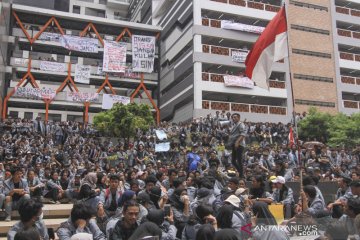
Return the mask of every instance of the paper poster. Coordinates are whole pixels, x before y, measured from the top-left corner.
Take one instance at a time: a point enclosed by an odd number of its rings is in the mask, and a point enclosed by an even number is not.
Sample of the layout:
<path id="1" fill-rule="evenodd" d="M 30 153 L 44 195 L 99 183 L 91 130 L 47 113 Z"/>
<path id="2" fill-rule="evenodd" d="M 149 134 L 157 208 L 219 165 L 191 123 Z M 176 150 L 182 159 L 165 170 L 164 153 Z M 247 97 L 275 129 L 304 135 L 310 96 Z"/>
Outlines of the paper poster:
<path id="1" fill-rule="evenodd" d="M 92 93 L 74 92 L 68 92 L 67 95 L 67 101 L 82 102 L 98 102 L 99 98 L 99 94 L 97 93 Z"/>
<path id="2" fill-rule="evenodd" d="M 94 38 L 81 37 L 75 36 L 65 35 L 60 38 L 60 40 L 61 46 L 69 50 L 74 51 L 96 53 L 98 52 L 98 39 Z"/>
<path id="3" fill-rule="evenodd" d="M 24 66 L 22 65 L 27 65 L 29 60 L 24 58 L 15 58 L 14 60 L 14 64 L 17 65 Z"/>
<path id="4" fill-rule="evenodd" d="M 104 41 L 104 45 L 103 66 L 103 71 L 106 72 L 125 72 L 126 64 L 126 60 L 127 44 L 125 43 L 121 43 L 113 41 Z"/>
<path id="5" fill-rule="evenodd" d="M 153 72 L 154 67 L 155 47 L 155 37 L 138 35 L 132 35 L 132 67 L 134 72 L 145 72 L 149 73 Z"/>
<path id="6" fill-rule="evenodd" d="M 65 63 L 61 63 L 48 61 L 41 61 L 40 64 L 40 70 L 44 71 L 59 72 L 66 72 L 66 68 Z"/>
<path id="7" fill-rule="evenodd" d="M 102 109 L 111 109 L 115 103 L 121 103 L 125 105 L 129 104 L 130 102 L 130 98 L 125 96 L 114 95 L 110 94 L 103 94 Z"/>
<path id="8" fill-rule="evenodd" d="M 165 130 L 155 130 L 157 138 L 160 140 L 168 139 L 167 138 L 167 134 L 163 131 Z"/>
<path id="9" fill-rule="evenodd" d="M 164 143 L 157 143 L 155 146 L 155 152 L 166 152 L 170 150 L 170 142 L 166 142 Z"/>
<path id="10" fill-rule="evenodd" d="M 75 70 L 75 77 L 74 81 L 80 83 L 89 84 L 90 82 L 90 74 L 91 66 L 87 65 L 83 65 L 77 64 Z"/>
<path id="11" fill-rule="evenodd" d="M 253 89 L 254 87 L 254 82 L 247 77 L 234 76 L 230 75 L 226 75 L 225 74 L 224 79 L 225 86 L 232 86 L 248 88 Z"/>
<path id="12" fill-rule="evenodd" d="M 50 88 L 44 88 L 46 87 L 40 88 L 36 88 L 20 87 L 16 87 L 15 90 L 14 96 L 16 97 L 34 99 L 53 99 L 56 95 L 56 91 Z"/>
<path id="13" fill-rule="evenodd" d="M 41 33 L 41 34 L 38 39 L 40 40 L 49 41 L 59 42 L 61 37 L 61 34 L 49 32 L 45 32 Z"/>
<path id="14" fill-rule="evenodd" d="M 236 23 L 228 20 L 222 20 L 221 23 L 221 28 L 225 29 L 242 31 L 254 33 L 260 34 L 263 32 L 265 28 L 260 26 L 249 25 L 240 23 Z"/>
<path id="15" fill-rule="evenodd" d="M 248 54 L 248 52 L 236 51 L 232 50 L 232 60 L 233 62 L 244 63 Z"/>

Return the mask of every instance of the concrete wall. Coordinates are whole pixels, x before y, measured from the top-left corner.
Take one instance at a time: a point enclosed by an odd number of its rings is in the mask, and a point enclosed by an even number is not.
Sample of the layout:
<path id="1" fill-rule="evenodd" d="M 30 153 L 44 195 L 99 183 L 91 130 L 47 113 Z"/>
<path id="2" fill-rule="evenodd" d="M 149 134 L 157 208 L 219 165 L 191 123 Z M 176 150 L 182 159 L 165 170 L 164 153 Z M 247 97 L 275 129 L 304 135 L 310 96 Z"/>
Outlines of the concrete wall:
<path id="1" fill-rule="evenodd" d="M 338 108 L 336 80 L 336 75 L 334 59 L 338 57 L 334 55 L 334 46 L 332 36 L 333 29 L 332 26 L 331 5 L 333 1 L 327 0 L 305 0 L 300 2 L 313 4 L 326 7 L 329 11 L 320 10 L 309 7 L 296 6 L 292 4 L 288 4 L 288 23 L 290 47 L 290 54 L 291 72 L 293 75 L 292 80 L 295 100 L 303 100 L 334 103 L 336 107 L 323 107 L 315 106 L 325 112 L 334 113 L 338 112 Z M 299 74 L 332 78 L 334 82 L 324 82 L 298 79 L 294 78 L 294 74 Z M 291 24 L 325 30 L 327 30 L 331 33 L 328 35 L 311 32 L 302 31 L 291 28 Z M 331 54 L 331 58 L 324 58 L 316 56 L 311 56 L 293 53 L 294 49 L 323 53 L 327 54 Z M 308 111 L 309 105 L 299 104 L 295 104 L 295 111 L 298 112 Z"/>

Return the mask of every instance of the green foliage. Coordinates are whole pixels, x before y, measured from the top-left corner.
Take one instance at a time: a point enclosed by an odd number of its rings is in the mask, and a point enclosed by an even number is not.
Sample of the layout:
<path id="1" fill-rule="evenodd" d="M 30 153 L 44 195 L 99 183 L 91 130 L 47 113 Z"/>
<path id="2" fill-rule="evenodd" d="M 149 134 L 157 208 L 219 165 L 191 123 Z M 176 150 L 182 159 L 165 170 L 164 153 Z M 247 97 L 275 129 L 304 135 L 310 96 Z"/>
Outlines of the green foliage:
<path id="1" fill-rule="evenodd" d="M 317 140 L 323 142 L 332 146 L 338 145 L 348 147 L 353 147 L 360 143 L 360 113 L 357 113 L 350 116 L 340 113 L 333 116 L 329 114 L 320 112 L 315 108 L 310 108 L 309 113 L 304 120 L 299 121 L 299 129 L 300 139 L 307 141 Z"/>
<path id="2" fill-rule="evenodd" d="M 299 122 L 299 132 L 300 138 L 306 141 L 311 141 L 315 140 L 322 141 L 327 141 L 329 133 L 329 127 L 331 119 L 331 115 L 327 113 L 324 113 L 320 112 L 315 108 L 310 108 L 306 118 Z"/>
<path id="3" fill-rule="evenodd" d="M 360 113 L 357 113 L 350 116 L 350 117 L 344 114 L 338 114 L 333 117 L 331 125 L 329 128 L 330 138 L 328 143 L 332 146 L 341 145 L 347 147 L 353 147 L 360 143 Z"/>
<path id="4" fill-rule="evenodd" d="M 104 112 L 99 113 L 95 116 L 94 121 L 94 125 L 100 132 L 104 134 L 122 138 L 127 139 L 134 137 L 136 133 L 136 129 L 147 130 L 154 123 L 154 119 L 149 106 L 144 104 L 138 104 L 133 103 L 126 105 L 120 104 L 116 104 L 110 109 Z"/>

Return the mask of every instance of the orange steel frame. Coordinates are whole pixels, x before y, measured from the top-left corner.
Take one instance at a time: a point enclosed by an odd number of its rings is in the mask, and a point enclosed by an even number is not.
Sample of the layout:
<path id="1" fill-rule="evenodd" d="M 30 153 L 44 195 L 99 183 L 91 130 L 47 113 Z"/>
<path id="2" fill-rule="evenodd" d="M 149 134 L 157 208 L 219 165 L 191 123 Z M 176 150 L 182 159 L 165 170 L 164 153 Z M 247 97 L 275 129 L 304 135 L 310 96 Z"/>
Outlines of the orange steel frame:
<path id="1" fill-rule="evenodd" d="M 54 16 L 49 19 L 46 23 L 35 36 L 31 38 L 15 11 L 11 11 L 14 17 L 31 45 L 35 42 L 46 29 L 50 24 L 55 25 L 60 30 L 61 36 L 65 34 L 59 23 Z M 144 83 L 144 75 L 142 72 L 141 77 L 141 82 L 131 96 L 131 100 L 133 103 L 134 98 L 139 92 L 142 88 L 149 99 L 153 107 L 156 111 L 156 120 L 159 125 L 160 119 L 160 112 L 157 106 L 151 96 Z M 71 61 L 68 64 L 68 75 L 56 91 L 56 95 L 60 92 L 68 85 L 72 85 L 76 92 L 79 92 L 77 87 L 71 76 Z M 30 79 L 30 84 L 34 87 L 38 88 L 39 87 L 35 81 L 35 79 L 31 73 L 31 58 L 29 61 L 27 72 L 20 82 L 17 85 L 18 88 L 26 80 L 25 86 L 28 82 L 28 76 Z M 104 45 L 104 41 L 98 32 L 94 24 L 90 22 L 79 35 L 83 37 L 90 33 L 90 30 L 93 30 L 103 47 Z M 108 86 L 112 93 L 112 94 L 116 94 L 108 78 L 108 74 L 106 74 L 106 77 L 103 83 L 97 91 L 99 94 L 102 90 L 106 91 L 105 87 Z M 7 112 L 7 103 L 10 97 L 16 92 L 14 88 L 5 98 L 3 103 L 3 107 L 2 118 L 5 119 Z M 121 33 L 117 36 L 116 41 L 119 41 L 127 34 L 130 38 L 132 35 L 129 29 L 125 27 Z M 53 99 L 44 99 L 46 109 L 45 118 L 46 122 L 48 120 L 48 116 L 49 106 Z M 90 104 L 89 102 L 85 102 L 84 123 L 88 123 L 88 113 Z M 161 33 L 156 33 L 156 39 L 159 39 Z M 72 88 L 69 89 L 73 92 Z"/>

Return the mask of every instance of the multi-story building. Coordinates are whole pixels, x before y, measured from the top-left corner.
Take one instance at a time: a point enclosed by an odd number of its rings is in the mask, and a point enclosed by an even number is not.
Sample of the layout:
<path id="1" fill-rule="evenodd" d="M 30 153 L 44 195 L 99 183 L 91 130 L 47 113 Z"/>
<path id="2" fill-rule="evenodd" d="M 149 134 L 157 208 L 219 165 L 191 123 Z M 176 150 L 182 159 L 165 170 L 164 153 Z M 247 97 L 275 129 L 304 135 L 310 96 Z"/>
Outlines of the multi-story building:
<path id="1" fill-rule="evenodd" d="M 227 20 L 250 27 L 254 26 L 265 27 L 280 8 L 281 1 L 267 1 L 267 4 L 258 2 L 239 0 L 235 1 L 229 0 L 188 0 L 186 1 L 176 1 L 165 10 L 158 6 L 159 12 L 163 12 L 160 18 L 154 19 L 163 29 L 161 35 L 161 49 L 160 54 L 161 74 L 159 87 L 160 95 L 160 101 L 159 105 L 162 119 L 173 119 L 177 121 L 183 121 L 195 117 L 205 116 L 211 112 L 213 116 L 218 111 L 241 112 L 242 118 L 251 121 L 258 121 L 285 122 L 291 120 L 292 110 L 291 89 L 289 85 L 289 65 L 287 60 L 275 63 L 270 80 L 270 87 L 269 91 L 256 86 L 252 89 L 237 87 L 227 87 L 224 83 L 224 76 L 229 75 L 241 77 L 245 69 L 244 62 L 235 62 L 232 58 L 232 52 L 236 51 L 247 52 L 258 38 L 259 34 L 247 31 L 227 30 L 221 27 L 222 20 Z"/>
<path id="2" fill-rule="evenodd" d="M 0 2 L 0 113 L 2 110 L 2 101 L 4 97 L 5 92 L 4 87 L 5 89 L 5 84 L 7 68 L 7 59 L 9 35 L 9 31 L 10 25 L 9 21 L 10 17 L 10 2 L 7 0 L 3 0 L 1 1 Z"/>
<path id="3" fill-rule="evenodd" d="M 249 29 L 265 27 L 281 7 L 283 0 L 86 0 L 65 0 L 61 1 L 49 0 L 14 0 L 13 10 L 26 26 L 35 26 L 26 30 L 32 40 L 49 18 L 53 16 L 65 30 L 66 34 L 77 35 L 82 32 L 87 34 L 87 23 L 92 22 L 102 39 L 114 39 L 127 27 L 131 33 L 150 35 L 155 35 L 160 32 L 158 55 L 155 60 L 157 68 L 154 73 L 144 75 L 144 83 L 161 114 L 161 119 L 179 122 L 202 116 L 219 111 L 240 112 L 243 119 L 250 121 L 289 122 L 294 113 L 307 111 L 310 106 L 314 106 L 325 112 L 335 113 L 339 111 L 348 114 L 360 111 L 360 23 L 360 4 L 358 0 L 286 0 L 289 38 L 289 57 L 274 64 L 269 81 L 269 90 L 258 88 L 230 87 L 225 85 L 224 79 L 242 77 L 245 69 L 244 62 L 233 60 L 233 52 L 242 52 L 243 57 L 257 39 L 260 33 Z M 31 73 L 40 84 L 46 86 L 61 84 L 68 74 L 42 72 L 37 69 L 39 58 L 52 58 L 58 62 L 97 65 L 101 60 L 101 55 L 71 53 L 54 42 L 37 40 L 31 43 L 13 17 L 13 23 L 10 29 L 10 55 L 7 69 L 8 75 L 6 84 L 10 87 L 5 94 L 9 93 L 27 72 L 27 64 L 26 59 L 31 58 Z M 49 119 L 81 119 L 84 112 L 89 111 L 90 122 L 95 112 L 101 111 L 100 102 L 89 106 L 65 101 L 60 91 L 50 105 L 37 100 L 28 100 L 11 97 L 8 101 L 6 113 L 15 116 L 30 118 L 48 112 Z M 118 95 L 130 96 L 141 81 L 138 75 L 131 74 L 127 76 L 109 76 L 109 82 Z M 104 82 L 104 76 L 95 75 L 95 67 L 92 72 L 90 85 L 78 85 L 80 91 L 98 91 Z M 129 43 L 127 60 L 131 63 L 131 44 L 126 33 L 123 38 Z M 238 30 L 231 30 L 224 27 L 224 22 L 237 24 Z M 134 101 L 149 102 L 143 94 Z M 90 29 L 88 36 L 96 37 L 94 29 Z M 0 46 L 3 54 L 3 50 L 7 46 Z M 73 76 L 73 66 L 69 75 Z"/>
<path id="4" fill-rule="evenodd" d="M 333 34 L 335 69 L 336 74 L 335 76 L 337 87 L 337 103 L 339 107 L 339 111 L 349 114 L 360 111 L 360 1 L 354 0 L 342 1 L 334 0 L 336 1 L 331 1 L 332 3 L 328 10 L 331 11 L 332 18 Z"/>
<path id="5" fill-rule="evenodd" d="M 3 117 L 9 116 L 32 119 L 40 115 L 44 119 L 61 121 L 72 120 L 91 122 L 95 114 L 102 110 L 102 93 L 108 93 L 130 97 L 136 102 L 149 103 L 157 112 L 158 54 L 155 55 L 155 70 L 151 73 L 140 74 L 131 71 L 132 53 L 131 34 L 157 36 L 160 32 L 160 27 L 128 21 L 128 10 L 130 4 L 128 0 L 70 0 L 65 1 L 37 0 L 28 1 L 16 0 L 12 5 L 12 13 L 11 17 L 8 64 L 8 72 L 4 97 L 4 108 Z M 123 74 L 106 74 L 101 71 L 103 56 L 103 45 L 105 40 L 115 40 L 127 43 L 127 71 Z M 91 52 L 71 51 L 61 46 L 58 38 L 62 35 L 81 36 L 97 39 L 98 43 L 97 52 Z M 35 87 L 52 89 L 56 91 L 56 97 L 52 100 L 26 99 L 13 94 L 15 87 Z M 98 93 L 98 99 L 93 102 L 74 102 L 68 100 L 67 93 L 72 91 L 86 93 Z M 74 77 L 76 64 L 90 66 L 90 84 L 74 82 Z M 63 63 L 60 69 L 66 69 L 61 71 L 45 71 L 41 69 L 41 64 L 44 60 L 52 62 Z"/>
<path id="6" fill-rule="evenodd" d="M 260 35 L 243 29 L 239 31 L 222 28 L 223 20 L 253 26 L 266 26 L 280 8 L 283 1 L 279 0 L 266 1 L 248 0 L 192 0 L 188 1 L 175 1 L 170 5 L 165 5 L 166 1 L 157 1 L 156 11 L 153 10 L 152 22 L 159 25 L 163 28 L 161 36 L 161 74 L 159 87 L 160 95 L 160 108 L 162 118 L 180 121 L 202 116 L 222 110 L 241 113 L 244 118 L 250 121 L 279 121 L 286 122 L 290 120 L 293 112 L 305 112 L 312 106 L 329 113 L 343 112 L 349 114 L 359 111 L 359 71 L 359 15 L 360 3 L 354 0 L 344 1 L 317 0 L 285 1 L 287 10 L 289 39 L 289 58 L 274 64 L 269 81 L 269 91 L 256 87 L 252 89 L 224 86 L 225 75 L 242 75 L 245 67 L 243 63 L 237 63 L 232 60 L 232 52 L 249 50 Z"/>

